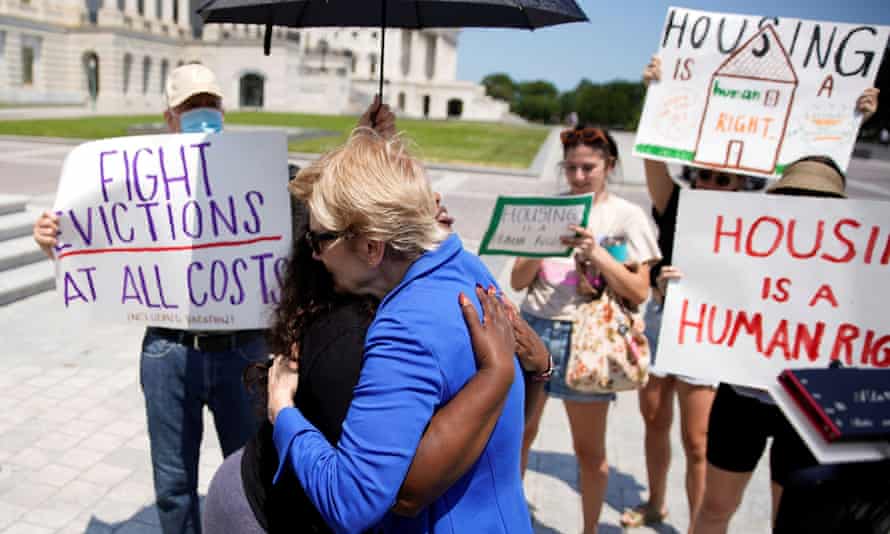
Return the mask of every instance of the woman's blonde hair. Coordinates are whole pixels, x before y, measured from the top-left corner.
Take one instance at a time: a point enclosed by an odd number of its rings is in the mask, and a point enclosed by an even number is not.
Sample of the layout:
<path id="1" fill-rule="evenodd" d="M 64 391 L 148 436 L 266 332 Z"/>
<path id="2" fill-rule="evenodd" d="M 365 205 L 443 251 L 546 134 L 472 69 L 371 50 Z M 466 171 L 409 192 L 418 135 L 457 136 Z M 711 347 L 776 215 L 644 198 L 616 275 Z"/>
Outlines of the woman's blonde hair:
<path id="1" fill-rule="evenodd" d="M 326 230 L 350 232 L 387 243 L 393 251 L 409 258 L 415 258 L 434 248 L 448 236 L 436 221 L 437 206 L 422 165 L 409 154 L 399 138 L 386 139 L 369 128 L 360 127 L 353 130 L 346 144 L 326 154 L 299 172 L 289 185 L 290 193 L 308 204 L 312 217 Z"/>

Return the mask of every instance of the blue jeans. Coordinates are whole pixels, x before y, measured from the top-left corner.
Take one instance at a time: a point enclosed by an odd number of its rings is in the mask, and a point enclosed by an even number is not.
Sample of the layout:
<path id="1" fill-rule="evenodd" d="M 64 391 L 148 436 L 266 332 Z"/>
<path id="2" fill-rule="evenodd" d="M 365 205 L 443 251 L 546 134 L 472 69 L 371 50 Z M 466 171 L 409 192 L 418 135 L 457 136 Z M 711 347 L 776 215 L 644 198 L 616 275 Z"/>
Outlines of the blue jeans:
<path id="1" fill-rule="evenodd" d="M 263 336 L 258 334 L 241 345 L 226 351 L 202 352 L 160 335 L 156 329 L 148 328 L 144 337 L 140 365 L 140 381 L 144 393 L 156 499 L 162 531 L 166 534 L 201 534 L 199 503 L 197 491 L 199 453 L 203 430 L 202 410 L 205 405 L 212 411 L 223 456 L 227 456 L 242 447 L 258 428 L 258 419 L 250 399 L 242 383 L 242 373 L 247 364 L 268 357 Z"/>
<path id="2" fill-rule="evenodd" d="M 577 391 L 569 387 L 566 383 L 566 377 L 567 367 L 571 350 L 571 342 L 572 322 L 541 318 L 522 311 L 521 315 L 542 340 L 552 356 L 554 368 L 551 378 L 545 385 L 546 393 L 551 397 L 578 402 L 607 402 L 616 399 L 616 393 L 589 393 Z"/>

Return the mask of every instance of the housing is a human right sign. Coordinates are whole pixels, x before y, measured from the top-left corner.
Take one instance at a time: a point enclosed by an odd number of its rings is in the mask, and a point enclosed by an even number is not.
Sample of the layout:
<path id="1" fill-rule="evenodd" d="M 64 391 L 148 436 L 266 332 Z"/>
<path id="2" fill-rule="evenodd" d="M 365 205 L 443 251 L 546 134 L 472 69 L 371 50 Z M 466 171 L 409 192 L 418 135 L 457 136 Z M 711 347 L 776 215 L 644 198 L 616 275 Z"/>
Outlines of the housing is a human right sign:
<path id="1" fill-rule="evenodd" d="M 764 389 L 772 385 L 782 370 L 790 368 L 825 367 L 837 359 L 845 366 L 890 369 L 890 325 L 887 320 L 887 304 L 890 300 L 890 206 L 887 202 L 685 190 L 680 197 L 673 262 L 685 276 L 668 287 L 658 351 L 658 366 L 662 371 Z"/>
<path id="2" fill-rule="evenodd" d="M 650 84 L 635 141 L 634 155 L 763 176 L 779 176 L 784 166 L 805 155 L 829 155 L 846 170 L 862 117 L 855 110 L 856 99 L 873 84 L 890 34 L 890 27 L 714 13 L 671 7 L 659 41 L 659 55 L 662 61 L 661 81 Z"/>

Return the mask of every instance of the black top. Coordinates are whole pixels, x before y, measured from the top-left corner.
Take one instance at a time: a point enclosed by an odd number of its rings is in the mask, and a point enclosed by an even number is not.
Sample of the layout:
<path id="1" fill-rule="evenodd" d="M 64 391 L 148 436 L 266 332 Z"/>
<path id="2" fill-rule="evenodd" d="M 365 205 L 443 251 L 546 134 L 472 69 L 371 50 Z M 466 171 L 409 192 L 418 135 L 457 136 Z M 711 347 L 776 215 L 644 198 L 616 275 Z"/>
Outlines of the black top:
<path id="1" fill-rule="evenodd" d="M 365 335 L 372 316 L 364 300 L 350 299 L 337 304 L 333 310 L 310 324 L 302 338 L 300 360 L 300 382 L 295 398 L 295 404 L 306 418 L 320 431 L 331 444 L 336 444 L 341 434 L 341 427 L 351 402 L 361 369 Z M 271 483 L 280 460 L 272 438 L 273 425 L 265 420 L 258 432 L 245 446 L 241 466 L 242 481 L 246 496 L 259 523 L 269 532 L 331 532 L 314 506 L 306 495 L 292 469 L 284 470 L 277 484 Z"/>
<path id="2" fill-rule="evenodd" d="M 680 187 L 673 183 L 673 189 L 667 204 L 663 213 L 659 214 L 653 205 L 652 210 L 652 214 L 658 229 L 658 244 L 662 257 L 650 270 L 650 283 L 651 287 L 656 287 L 656 281 L 661 269 L 665 265 L 671 265 L 676 223 L 677 218 Z"/>

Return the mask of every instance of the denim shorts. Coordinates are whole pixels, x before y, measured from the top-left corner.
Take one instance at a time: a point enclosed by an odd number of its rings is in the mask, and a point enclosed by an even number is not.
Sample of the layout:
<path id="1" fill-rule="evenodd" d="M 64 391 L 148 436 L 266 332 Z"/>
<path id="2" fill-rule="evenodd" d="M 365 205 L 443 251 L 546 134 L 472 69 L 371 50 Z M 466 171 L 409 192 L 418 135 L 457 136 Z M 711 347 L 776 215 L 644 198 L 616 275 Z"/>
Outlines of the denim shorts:
<path id="1" fill-rule="evenodd" d="M 574 390 L 566 385 L 566 369 L 571 347 L 572 322 L 541 318 L 522 311 L 521 315 L 542 340 L 553 358 L 554 366 L 552 377 L 546 384 L 546 390 L 549 396 L 560 399 L 581 402 L 606 402 L 616 399 L 615 393 L 600 394 L 596 393 L 586 393 Z"/>
<path id="2" fill-rule="evenodd" d="M 650 375 L 662 378 L 669 376 L 673 376 L 684 382 L 694 386 L 705 386 L 716 387 L 717 383 L 710 381 L 684 375 L 680 375 L 664 372 L 656 367 L 656 356 L 663 315 L 664 306 L 655 302 L 654 300 L 650 300 L 647 304 L 644 316 L 645 329 L 644 334 L 649 344 L 650 350 L 650 366 L 649 371 Z"/>

